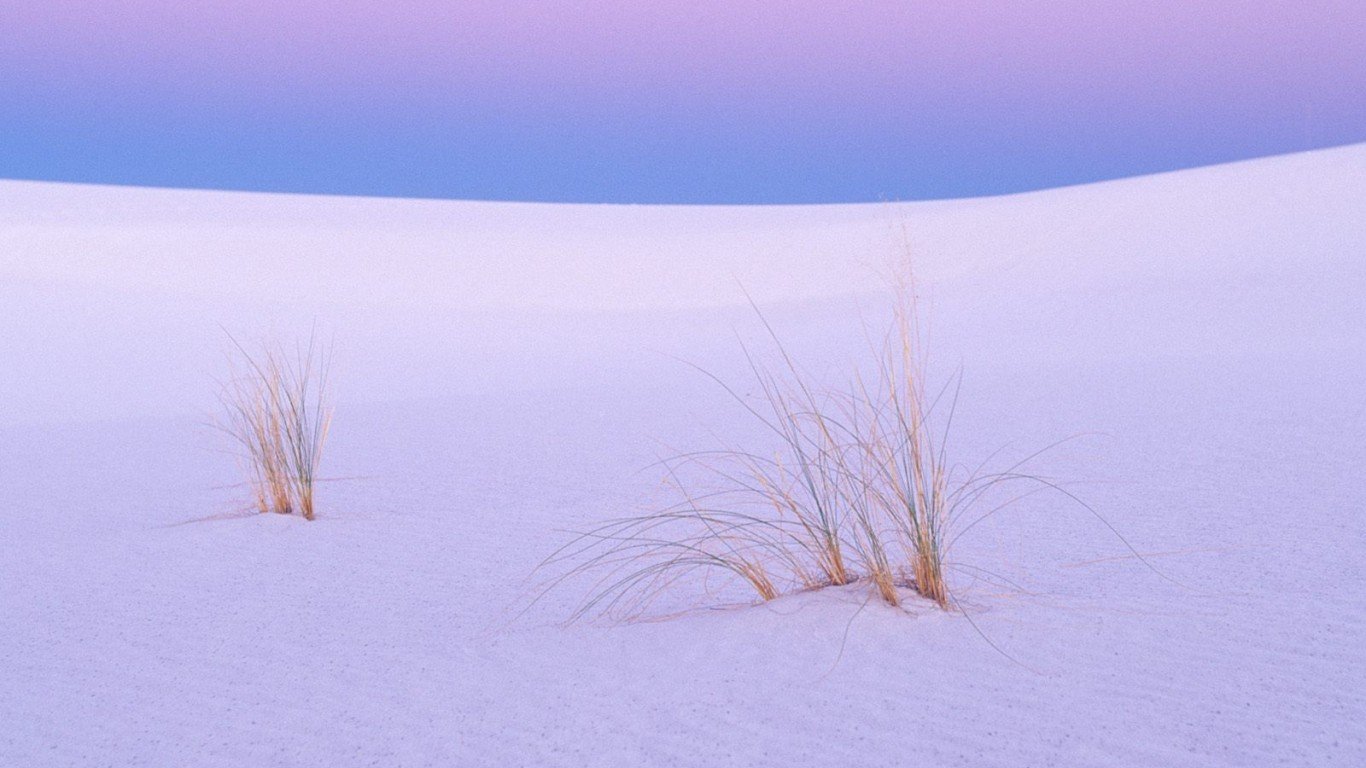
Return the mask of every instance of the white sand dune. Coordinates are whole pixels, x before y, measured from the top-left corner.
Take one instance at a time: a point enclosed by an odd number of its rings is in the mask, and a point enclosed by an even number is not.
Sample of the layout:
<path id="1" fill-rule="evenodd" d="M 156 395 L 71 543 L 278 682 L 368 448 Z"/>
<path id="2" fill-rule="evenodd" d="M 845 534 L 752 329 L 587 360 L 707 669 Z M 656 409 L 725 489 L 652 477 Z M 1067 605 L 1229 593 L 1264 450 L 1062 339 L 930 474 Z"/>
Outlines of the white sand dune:
<path id="1" fill-rule="evenodd" d="M 622 765 L 1366 765 L 1366 144 L 1157 176 L 999 198 L 890 205 L 770 207 L 633 207 L 378 200 L 0 182 L 0 765 Z M 1056 494 L 1032 496 L 960 541 L 951 580 L 969 614 L 887 609 L 858 587 L 788 597 L 764 606 L 706 609 L 740 595 L 676 592 L 657 607 L 668 621 L 561 623 L 583 595 L 555 590 L 528 609 L 528 574 L 572 530 L 656 500 L 658 453 L 760 437 L 722 392 L 677 357 L 746 385 L 736 335 L 763 348 L 746 290 L 818 379 L 861 357 L 886 308 L 879 271 L 896 257 L 905 232 L 921 284 L 938 380 L 964 372 L 951 448 L 969 466 L 1005 445 L 1008 458 L 1084 432 L 1033 462 L 1032 471 L 1067 481 L 1168 578 L 1147 569 L 1092 516 Z M 227 331 L 292 339 L 314 325 L 336 339 L 337 415 L 317 521 L 236 513 L 246 500 L 224 441 L 209 428 Z"/>

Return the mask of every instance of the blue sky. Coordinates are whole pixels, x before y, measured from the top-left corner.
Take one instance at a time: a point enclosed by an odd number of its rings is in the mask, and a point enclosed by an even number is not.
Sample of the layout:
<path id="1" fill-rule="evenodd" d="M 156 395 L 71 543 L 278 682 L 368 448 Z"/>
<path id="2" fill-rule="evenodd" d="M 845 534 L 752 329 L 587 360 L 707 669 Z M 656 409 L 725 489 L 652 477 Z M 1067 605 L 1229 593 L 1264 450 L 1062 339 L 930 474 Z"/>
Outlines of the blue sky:
<path id="1" fill-rule="evenodd" d="M 968 1 L 952 4 L 871 0 L 834 6 L 807 0 L 753 2 L 570 0 L 371 3 L 354 0 L 211 0 L 190 4 L 158 0 L 18 4 L 0 16 L 0 177 L 164 186 L 480 199 L 650 203 L 777 203 L 870 201 L 986 195 L 1086 182 L 1366 140 L 1366 4 L 1343 2 L 1055 2 L 1050 4 Z"/>

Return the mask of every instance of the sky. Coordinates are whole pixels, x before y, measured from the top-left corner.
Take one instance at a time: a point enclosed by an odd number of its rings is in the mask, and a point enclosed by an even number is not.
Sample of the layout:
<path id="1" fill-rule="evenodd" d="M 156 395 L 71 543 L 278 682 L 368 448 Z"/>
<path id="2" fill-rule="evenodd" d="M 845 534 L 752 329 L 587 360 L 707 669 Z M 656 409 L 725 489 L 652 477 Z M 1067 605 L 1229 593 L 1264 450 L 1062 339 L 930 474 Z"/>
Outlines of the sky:
<path id="1" fill-rule="evenodd" d="M 0 177 L 178 187 L 474 199 L 639 203 L 810 203 L 962 197 L 1024 191 L 1366 141 L 1366 4 L 1357 0 L 1145 0 L 952 0 L 385 0 L 0 0 Z"/>

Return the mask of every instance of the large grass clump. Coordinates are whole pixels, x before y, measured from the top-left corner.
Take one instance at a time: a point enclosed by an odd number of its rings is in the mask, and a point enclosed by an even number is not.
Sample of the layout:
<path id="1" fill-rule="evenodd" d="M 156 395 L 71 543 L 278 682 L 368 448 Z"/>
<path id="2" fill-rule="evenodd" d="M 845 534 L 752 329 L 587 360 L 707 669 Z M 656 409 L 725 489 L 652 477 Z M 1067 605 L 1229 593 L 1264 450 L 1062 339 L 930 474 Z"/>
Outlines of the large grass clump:
<path id="1" fill-rule="evenodd" d="M 765 364 L 745 349 L 757 390 L 749 397 L 708 373 L 776 439 L 761 448 L 712 450 L 682 455 L 663 461 L 668 483 L 678 496 L 677 504 L 647 514 L 614 520 L 578 534 L 541 565 L 561 572 L 554 583 L 587 577 L 593 586 L 575 616 L 596 613 L 638 615 L 668 588 L 686 583 L 706 589 L 719 585 L 714 576 L 744 585 L 762 602 L 790 592 L 863 582 L 888 604 L 900 605 L 908 593 L 916 593 L 944 609 L 953 601 L 945 577 L 948 534 L 956 516 L 994 484 L 1020 476 L 1009 473 L 951 481 L 945 441 L 957 394 L 927 391 L 914 295 L 908 283 L 899 286 L 895 318 L 886 336 L 870 345 L 873 359 L 854 369 L 843 387 L 817 388 L 788 354 L 773 329 L 763 320 L 776 351 L 774 364 Z"/>
<path id="2" fill-rule="evenodd" d="M 315 485 L 332 417 L 328 379 L 330 356 L 310 338 L 307 344 L 298 344 L 291 350 L 281 345 L 263 343 L 253 351 L 232 338 L 232 373 L 222 388 L 221 399 L 225 417 L 220 427 L 238 443 L 256 508 L 262 513 L 298 514 L 310 521 L 316 516 Z"/>

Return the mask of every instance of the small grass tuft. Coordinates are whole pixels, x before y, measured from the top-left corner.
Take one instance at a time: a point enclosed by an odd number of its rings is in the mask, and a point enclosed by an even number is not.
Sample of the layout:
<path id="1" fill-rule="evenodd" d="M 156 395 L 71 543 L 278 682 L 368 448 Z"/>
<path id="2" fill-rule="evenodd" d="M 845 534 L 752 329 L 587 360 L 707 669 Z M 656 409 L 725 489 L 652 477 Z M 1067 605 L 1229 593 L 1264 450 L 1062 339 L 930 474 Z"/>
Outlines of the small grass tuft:
<path id="1" fill-rule="evenodd" d="M 253 352 L 229 335 L 232 347 L 231 373 L 220 395 L 225 416 L 219 426 L 239 444 L 255 506 L 262 513 L 297 514 L 312 521 L 316 515 L 315 488 L 321 459 L 332 418 L 328 381 L 330 354 L 317 346 L 314 337 L 288 351 L 283 345 L 262 344 Z"/>

